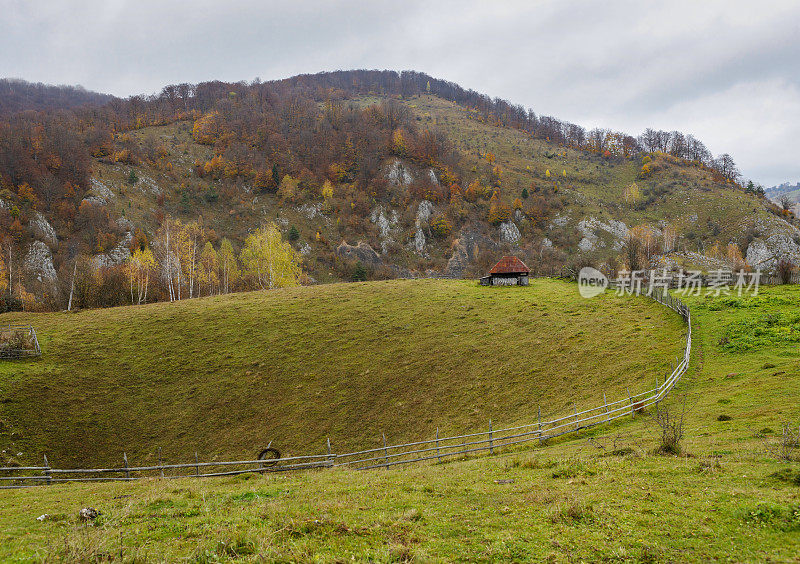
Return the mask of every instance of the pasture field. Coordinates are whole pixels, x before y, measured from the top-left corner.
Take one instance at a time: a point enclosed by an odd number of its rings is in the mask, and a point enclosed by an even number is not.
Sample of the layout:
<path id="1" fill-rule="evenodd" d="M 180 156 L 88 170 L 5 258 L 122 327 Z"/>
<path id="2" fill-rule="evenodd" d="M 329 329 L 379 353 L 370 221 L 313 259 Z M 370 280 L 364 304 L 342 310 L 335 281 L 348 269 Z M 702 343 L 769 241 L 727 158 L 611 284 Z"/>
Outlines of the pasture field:
<path id="1" fill-rule="evenodd" d="M 684 300 L 693 308 L 693 366 L 664 404 L 674 417 L 685 410 L 685 432 L 680 455 L 656 455 L 660 432 L 649 412 L 606 426 L 598 427 L 544 446 L 532 445 L 465 460 L 362 472 L 335 469 L 293 474 L 247 474 L 235 478 L 64 485 L 0 492 L 0 560 L 228 561 L 550 561 L 559 562 L 764 561 L 797 562 L 800 548 L 800 450 L 790 445 L 778 456 L 783 424 L 790 424 L 795 434 L 800 420 L 800 289 L 794 287 L 763 288 L 757 297 L 689 297 Z M 578 315 L 563 317 L 563 330 L 578 331 L 583 319 L 596 320 L 550 362 L 560 362 L 562 375 L 584 354 L 578 337 L 589 340 L 596 356 L 611 349 L 631 363 L 657 332 L 672 332 L 660 342 L 665 350 L 644 350 L 641 386 L 650 384 L 644 366 L 681 350 L 683 330 L 677 315 L 642 298 L 618 298 L 609 293 L 593 300 L 582 300 L 573 285 L 541 279 L 527 292 L 522 288 L 486 294 L 470 283 L 436 281 L 375 283 L 325 288 L 327 292 L 352 295 L 351 309 L 375 293 L 390 302 L 420 290 L 430 300 L 426 319 L 417 311 L 417 323 L 424 325 L 443 303 L 469 297 L 469 303 L 491 302 L 486 311 L 504 310 L 509 326 L 533 303 L 549 317 L 567 308 Z M 604 369 L 569 384 L 590 402 L 601 386 L 624 386 L 629 368 L 605 364 Z M 495 337 L 523 334 L 496 325 L 474 324 L 495 333 L 488 349 L 521 346 Z M 79 523 L 76 512 L 84 506 L 97 507 L 103 514 L 92 524 Z M 594 331 L 605 312 L 616 311 L 618 325 L 608 320 L 609 332 Z M 550 338 L 528 362 L 558 350 L 551 330 Z M 279 299 L 276 292 L 245 296 L 250 303 Z M 646 330 L 652 332 L 624 353 L 625 342 Z M 133 314 L 162 306 L 108 311 L 107 315 Z M 218 301 L 232 308 L 234 296 L 205 301 L 204 309 Z M 40 322 L 51 346 L 58 331 Z M 58 323 L 104 312 L 86 312 L 59 318 Z M 289 297 L 321 288 L 288 290 Z M 4 374 L 4 395 L 15 389 Z M 400 429 L 403 419 L 392 412 L 390 418 Z M 199 308 L 203 299 L 177 307 Z M 643 326 L 628 327 L 635 317 Z M 409 435 L 422 429 L 408 425 Z M 473 347 L 484 341 L 474 335 Z M 452 323 L 446 331 L 459 332 Z"/>

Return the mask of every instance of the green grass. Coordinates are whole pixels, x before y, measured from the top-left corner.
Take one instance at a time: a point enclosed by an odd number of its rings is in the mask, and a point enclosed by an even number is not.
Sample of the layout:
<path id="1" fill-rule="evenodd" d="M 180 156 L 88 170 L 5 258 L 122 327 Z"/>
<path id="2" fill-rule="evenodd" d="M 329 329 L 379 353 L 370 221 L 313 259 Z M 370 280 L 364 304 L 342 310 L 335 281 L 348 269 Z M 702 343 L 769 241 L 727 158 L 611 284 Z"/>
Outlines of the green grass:
<path id="1" fill-rule="evenodd" d="M 77 561 L 117 559 L 124 561 L 216 561 L 220 560 L 330 562 L 355 561 L 533 561 L 682 562 L 715 559 L 739 561 L 792 561 L 800 549 L 800 522 L 797 518 L 798 487 L 769 476 L 781 467 L 777 462 L 730 459 L 663 458 L 642 454 L 590 458 L 573 478 L 559 475 L 563 469 L 574 475 L 575 456 L 586 458 L 588 454 L 574 449 L 544 450 L 438 465 L 383 471 L 329 471 L 292 475 L 245 476 L 239 479 L 160 481 L 126 484 L 52 486 L 35 491 L 0 491 L 0 557 Z M 76 512 L 87 504 L 103 512 L 95 525 L 78 524 Z M 44 513 L 53 516 L 42 523 L 35 519 Z"/>
<path id="2" fill-rule="evenodd" d="M 755 299 L 686 297 L 693 310 L 694 353 L 691 368 L 665 404 L 674 414 L 680 411 L 681 398 L 687 397 L 686 435 L 681 456 L 656 456 L 658 432 L 647 414 L 589 431 L 552 445 L 534 445 L 462 461 L 363 472 L 340 470 L 216 479 L 61 485 L 33 490 L 0 492 L 0 560 L 227 561 L 463 561 L 646 562 L 765 561 L 796 562 L 800 549 L 800 451 L 793 449 L 793 463 L 778 462 L 769 450 L 783 422 L 800 423 L 800 351 L 795 343 L 779 338 L 742 350 L 730 350 L 721 339 L 732 329 L 767 314 L 794 315 L 800 311 L 799 287 L 765 287 Z M 492 293 L 490 310 L 512 314 L 529 300 L 563 301 L 571 310 L 592 309 L 595 321 L 619 304 L 618 319 L 623 322 L 624 308 L 639 308 L 654 321 L 672 323 L 672 316 L 660 319 L 645 310 L 655 305 L 643 300 L 620 302 L 609 294 L 598 300 L 574 300 L 575 286 L 539 280 L 529 294 L 520 289 Z M 468 284 L 429 281 L 387 283 L 387 293 L 437 295 L 449 301 L 466 294 L 477 307 L 480 288 Z M 76 512 L 88 504 L 104 513 L 94 525 L 79 524 Z M 378 290 L 380 283 L 345 287 L 355 293 Z M 592 343 L 595 348 L 615 346 L 616 335 Z M 570 358 L 575 363 L 588 351 L 577 348 Z M 496 329 L 492 346 L 505 348 Z M 342 299 L 342 286 L 328 289 Z M 564 323 L 581 323 L 581 315 Z"/>
<path id="3" fill-rule="evenodd" d="M 609 400 L 654 387 L 656 377 L 669 372 L 669 362 L 681 353 L 684 329 L 678 316 L 648 300 L 608 296 L 584 301 L 572 284 L 539 279 L 526 288 L 484 288 L 471 281 L 421 280 L 316 286 L 75 313 L 0 315 L 0 322 L 34 324 L 44 350 L 41 359 L 0 365 L 0 415 L 9 429 L 2 437 L 3 447 L 23 454 L 20 460 L 38 463 L 45 452 L 56 467 L 119 463 L 124 450 L 132 461 L 150 462 L 160 446 L 169 462 L 194 460 L 192 456 L 249 459 L 270 441 L 285 454 L 323 453 L 328 436 L 336 453 L 379 446 L 383 432 L 392 443 L 431 437 L 439 426 L 443 434 L 486 429 L 491 418 L 495 427 L 531 422 L 541 404 L 543 417 L 599 404 L 605 390 Z"/>

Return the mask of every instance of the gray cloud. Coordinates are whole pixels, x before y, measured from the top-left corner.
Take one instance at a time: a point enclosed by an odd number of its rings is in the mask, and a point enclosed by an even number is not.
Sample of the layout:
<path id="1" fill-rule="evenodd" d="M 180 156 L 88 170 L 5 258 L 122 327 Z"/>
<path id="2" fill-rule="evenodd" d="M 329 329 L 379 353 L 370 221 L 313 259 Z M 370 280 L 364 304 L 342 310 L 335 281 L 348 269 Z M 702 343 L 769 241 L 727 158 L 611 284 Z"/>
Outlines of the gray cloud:
<path id="1" fill-rule="evenodd" d="M 104 2 L 0 0 L 0 75 L 52 83 L 76 84 L 121 96 L 157 92 L 166 84 L 210 80 L 266 80 L 317 71 L 356 68 L 414 69 L 590 127 L 601 126 L 637 133 L 647 127 L 678 129 L 697 135 L 716 153 L 731 152 L 747 176 L 768 184 L 800 179 L 796 150 L 800 136 L 800 43 L 795 40 L 800 30 L 800 4 L 793 0 L 765 0 L 756 4 L 740 0 L 671 1 L 667 2 L 563 0 L 499 2 L 351 2 L 192 1 L 110 0 Z"/>

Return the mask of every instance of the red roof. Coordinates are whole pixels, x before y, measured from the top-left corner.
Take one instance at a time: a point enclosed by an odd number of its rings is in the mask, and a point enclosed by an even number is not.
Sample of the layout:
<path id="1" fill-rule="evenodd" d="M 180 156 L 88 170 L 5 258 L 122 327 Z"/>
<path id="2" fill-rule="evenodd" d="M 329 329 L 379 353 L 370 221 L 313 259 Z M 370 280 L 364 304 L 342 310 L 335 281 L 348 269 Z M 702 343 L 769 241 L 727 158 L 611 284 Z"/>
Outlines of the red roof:
<path id="1" fill-rule="evenodd" d="M 523 274 L 528 275 L 530 272 L 529 268 L 519 259 L 514 256 L 505 256 L 491 269 L 490 274 Z"/>

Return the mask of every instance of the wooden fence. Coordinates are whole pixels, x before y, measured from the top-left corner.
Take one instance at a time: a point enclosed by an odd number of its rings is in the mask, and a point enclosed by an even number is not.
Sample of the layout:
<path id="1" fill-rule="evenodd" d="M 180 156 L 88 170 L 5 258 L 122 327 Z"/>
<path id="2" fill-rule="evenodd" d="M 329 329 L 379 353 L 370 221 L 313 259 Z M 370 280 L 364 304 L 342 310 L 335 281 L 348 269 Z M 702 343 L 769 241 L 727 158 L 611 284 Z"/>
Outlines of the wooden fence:
<path id="1" fill-rule="evenodd" d="M 384 434 L 382 447 L 341 454 L 333 453 L 328 439 L 326 454 L 259 460 L 215 462 L 199 462 L 196 453 L 194 462 L 179 464 L 163 464 L 159 453 L 159 465 L 131 467 L 123 454 L 123 466 L 112 468 L 80 469 L 57 469 L 50 466 L 46 457 L 42 467 L 1 467 L 0 475 L 0 489 L 82 481 L 134 480 L 145 478 L 168 478 L 228 476 L 252 472 L 270 472 L 339 467 L 345 467 L 362 470 L 391 467 L 425 461 L 443 461 L 480 452 L 492 454 L 499 449 L 528 442 L 543 443 L 547 440 L 636 414 L 663 400 L 688 369 L 692 344 L 692 330 L 690 310 L 683 302 L 660 289 L 648 294 L 642 293 L 678 313 L 687 325 L 687 336 L 683 355 L 676 358 L 672 372 L 660 383 L 650 390 L 608 402 L 604 394 L 602 405 L 581 411 L 575 408 L 573 413 L 552 419 L 543 420 L 539 408 L 536 421 L 525 425 L 494 429 L 490 420 L 488 430 L 461 435 L 441 437 L 437 428 L 435 438 L 408 443 L 389 445 Z"/>
<path id="2" fill-rule="evenodd" d="M 30 326 L 16 326 L 9 325 L 5 326 L 0 326 L 0 359 L 17 359 L 38 356 L 42 354 L 34 328 Z"/>

